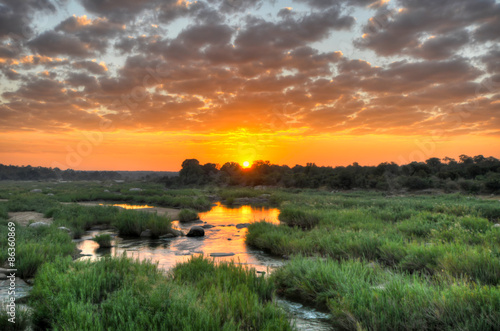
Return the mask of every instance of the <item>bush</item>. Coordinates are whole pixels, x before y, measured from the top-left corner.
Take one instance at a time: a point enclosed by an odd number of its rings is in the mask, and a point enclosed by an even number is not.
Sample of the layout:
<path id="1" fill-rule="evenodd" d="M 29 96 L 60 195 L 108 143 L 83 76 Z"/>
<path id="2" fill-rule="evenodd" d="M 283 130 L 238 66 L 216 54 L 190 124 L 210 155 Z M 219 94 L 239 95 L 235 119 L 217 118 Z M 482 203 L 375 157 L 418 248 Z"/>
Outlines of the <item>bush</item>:
<path id="1" fill-rule="evenodd" d="M 285 223 L 292 228 L 296 226 L 303 229 L 310 229 L 319 224 L 320 219 L 318 216 L 311 213 L 307 213 L 301 210 L 292 208 L 285 208 L 281 210 L 281 211 L 278 217 L 280 221 Z"/>
<path id="2" fill-rule="evenodd" d="M 189 209 L 182 209 L 179 214 L 179 221 L 182 222 L 188 222 L 196 220 L 200 219 L 199 218 L 198 214 L 196 212 Z"/>
<path id="3" fill-rule="evenodd" d="M 98 243 L 100 248 L 108 248 L 112 247 L 111 242 L 111 235 L 107 234 L 100 234 L 91 239 Z"/>

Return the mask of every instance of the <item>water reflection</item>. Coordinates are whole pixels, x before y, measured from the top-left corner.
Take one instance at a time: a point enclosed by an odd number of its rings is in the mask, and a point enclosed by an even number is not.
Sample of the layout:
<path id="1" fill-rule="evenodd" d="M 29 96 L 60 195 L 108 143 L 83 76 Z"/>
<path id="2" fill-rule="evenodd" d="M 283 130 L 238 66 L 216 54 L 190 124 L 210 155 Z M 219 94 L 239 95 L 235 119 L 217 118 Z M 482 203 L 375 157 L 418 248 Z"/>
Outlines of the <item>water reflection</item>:
<path id="1" fill-rule="evenodd" d="M 233 260 L 237 263 L 255 267 L 257 271 L 265 271 L 282 265 L 282 259 L 271 257 L 261 251 L 251 248 L 245 244 L 246 226 L 250 223 L 262 220 L 277 224 L 278 220 L 279 210 L 275 208 L 254 207 L 248 206 L 228 207 L 218 203 L 210 211 L 199 214 L 200 220 L 187 223 L 174 222 L 174 227 L 180 229 L 186 234 L 191 227 L 196 225 L 204 227 L 205 237 L 180 237 L 156 240 L 140 238 L 125 238 L 115 237 L 112 242 L 113 248 L 105 250 L 98 249 L 98 244 L 91 240 L 96 235 L 100 233 L 106 233 L 106 231 L 90 231 L 78 244 L 78 248 L 82 250 L 82 254 L 86 255 L 83 259 L 95 259 L 102 256 L 126 253 L 130 258 L 149 259 L 158 263 L 160 268 L 168 270 L 177 263 L 187 261 L 193 254 L 202 254 L 206 256 L 217 255 L 211 257 L 218 261 L 228 261 Z"/>
<path id="2" fill-rule="evenodd" d="M 99 205 L 104 206 L 109 206 L 120 207 L 126 209 L 140 209 L 155 208 L 154 206 L 144 205 L 139 205 L 121 204 L 109 204 L 99 203 Z"/>

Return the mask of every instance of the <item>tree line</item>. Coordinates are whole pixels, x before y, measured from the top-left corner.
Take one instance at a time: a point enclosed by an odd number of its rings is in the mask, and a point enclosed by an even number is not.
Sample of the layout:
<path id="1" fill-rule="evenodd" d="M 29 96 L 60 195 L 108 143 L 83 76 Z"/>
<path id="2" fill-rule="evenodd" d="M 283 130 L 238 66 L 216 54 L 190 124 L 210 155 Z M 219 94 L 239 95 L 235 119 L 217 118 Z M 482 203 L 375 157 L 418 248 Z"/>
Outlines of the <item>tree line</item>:
<path id="1" fill-rule="evenodd" d="M 6 165 L 0 164 L 0 180 L 64 180 L 68 181 L 89 180 L 108 180 L 121 179 L 122 177 L 118 172 L 112 171 L 77 171 L 72 169 L 62 170 L 58 168 L 24 166 Z"/>
<path id="2" fill-rule="evenodd" d="M 500 192 L 500 160 L 492 157 L 461 155 L 458 160 L 451 158 L 430 158 L 424 162 L 412 162 L 408 164 L 401 165 L 385 162 L 375 166 L 361 166 L 357 163 L 347 166 L 318 166 L 313 163 L 309 163 L 292 167 L 272 164 L 268 161 L 255 161 L 250 168 L 244 168 L 237 162 L 227 162 L 221 166 L 214 163 L 201 164 L 195 159 L 186 159 L 182 164 L 182 168 L 177 177 L 162 178 L 163 182 L 170 187 L 213 185 L 222 186 L 270 186 L 304 188 L 325 188 L 346 190 L 355 188 L 362 189 L 393 190 L 405 189 L 410 190 L 441 189 L 447 192 L 463 191 L 469 193 L 491 193 Z"/>

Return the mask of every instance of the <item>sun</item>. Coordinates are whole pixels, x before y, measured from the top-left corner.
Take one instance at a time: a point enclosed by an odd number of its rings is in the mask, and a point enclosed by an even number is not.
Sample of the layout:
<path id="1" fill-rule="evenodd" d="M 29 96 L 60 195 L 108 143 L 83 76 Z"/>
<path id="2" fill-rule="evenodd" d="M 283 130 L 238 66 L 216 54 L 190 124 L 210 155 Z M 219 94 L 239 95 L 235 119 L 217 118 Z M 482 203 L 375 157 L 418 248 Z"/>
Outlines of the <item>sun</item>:
<path id="1" fill-rule="evenodd" d="M 244 169 L 245 168 L 249 168 L 250 166 L 250 165 L 249 161 L 244 161 L 243 164 Z"/>

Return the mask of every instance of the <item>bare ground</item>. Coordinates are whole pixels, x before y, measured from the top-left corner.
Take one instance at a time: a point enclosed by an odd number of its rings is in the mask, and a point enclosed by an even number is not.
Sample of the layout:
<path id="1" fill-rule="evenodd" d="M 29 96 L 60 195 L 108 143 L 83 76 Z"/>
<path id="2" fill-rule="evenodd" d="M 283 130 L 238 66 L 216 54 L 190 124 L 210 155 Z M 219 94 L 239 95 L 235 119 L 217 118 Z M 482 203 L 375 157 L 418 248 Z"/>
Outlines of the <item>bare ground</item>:
<path id="1" fill-rule="evenodd" d="M 15 221 L 19 223 L 21 225 L 26 226 L 31 222 L 29 221 L 38 222 L 43 222 L 49 224 L 51 224 L 53 220 L 52 218 L 45 218 L 43 214 L 42 213 L 34 212 L 10 212 L 8 213 L 9 219 L 9 221 Z"/>

